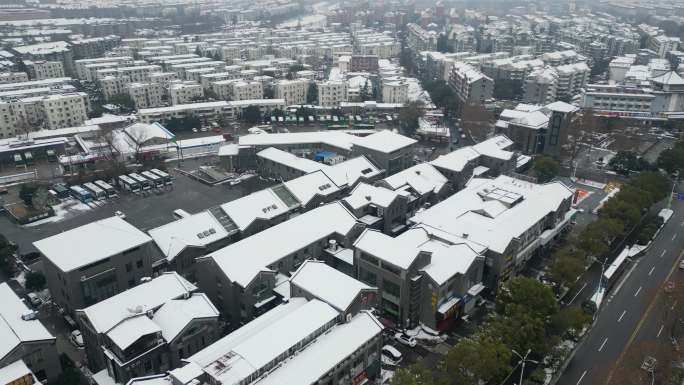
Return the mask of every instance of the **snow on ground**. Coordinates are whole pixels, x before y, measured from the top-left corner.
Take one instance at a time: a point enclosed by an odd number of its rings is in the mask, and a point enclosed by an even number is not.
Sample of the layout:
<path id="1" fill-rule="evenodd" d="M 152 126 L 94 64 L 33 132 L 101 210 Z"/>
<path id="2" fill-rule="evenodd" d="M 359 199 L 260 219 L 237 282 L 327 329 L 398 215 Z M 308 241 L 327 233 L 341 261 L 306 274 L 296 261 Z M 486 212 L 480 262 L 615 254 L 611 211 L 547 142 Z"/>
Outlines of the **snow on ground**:
<path id="1" fill-rule="evenodd" d="M 383 369 L 381 369 L 381 384 L 389 384 L 395 373 L 394 371 Z"/>
<path id="2" fill-rule="evenodd" d="M 327 19 L 326 15 L 322 14 L 314 14 L 298 18 L 292 19 L 288 21 L 278 25 L 278 28 L 291 28 L 300 26 L 303 27 L 323 27 L 327 24 Z"/>
<path id="3" fill-rule="evenodd" d="M 74 199 L 66 199 L 58 204 L 53 206 L 52 207 L 56 215 L 28 224 L 24 225 L 24 227 L 32 227 L 37 226 L 48 223 L 58 222 L 68 218 L 76 215 L 81 212 L 91 210 L 92 207 Z"/>
<path id="4" fill-rule="evenodd" d="M 604 189 L 606 185 L 605 183 L 602 183 L 584 179 L 579 179 L 579 177 L 576 181 L 576 183 L 599 189 Z"/>
<path id="5" fill-rule="evenodd" d="M 438 332 L 431 329 L 424 325 L 420 325 L 413 329 L 407 330 L 405 334 L 412 336 L 418 340 L 433 341 L 442 342 L 446 340 L 446 335 L 439 335 Z"/>
<path id="6" fill-rule="evenodd" d="M 23 270 L 12 279 L 16 280 L 19 283 L 21 287 L 25 288 L 26 279 L 25 277 L 25 273 Z"/>

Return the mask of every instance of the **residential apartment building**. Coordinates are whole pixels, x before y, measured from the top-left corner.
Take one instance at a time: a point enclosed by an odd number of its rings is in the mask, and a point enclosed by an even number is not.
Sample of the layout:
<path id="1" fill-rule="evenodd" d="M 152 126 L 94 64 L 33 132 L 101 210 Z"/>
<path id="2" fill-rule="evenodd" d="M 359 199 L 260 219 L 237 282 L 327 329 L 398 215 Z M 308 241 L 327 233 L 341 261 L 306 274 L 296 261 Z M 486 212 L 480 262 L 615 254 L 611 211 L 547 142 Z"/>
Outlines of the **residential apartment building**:
<path id="1" fill-rule="evenodd" d="M 164 89 L 162 83 L 151 82 L 147 83 L 128 83 L 128 94 L 134 102 L 136 109 L 159 107 L 163 105 L 163 101 Z"/>
<path id="2" fill-rule="evenodd" d="M 614 85 L 588 84 L 585 91 L 582 96 L 582 107 L 591 109 L 598 112 L 604 112 L 613 111 L 628 115 L 636 116 L 641 115 L 648 116 L 653 109 L 652 106 L 653 101 L 656 97 L 649 89 L 634 87 L 636 86 Z"/>
<path id="3" fill-rule="evenodd" d="M 648 48 L 652 50 L 657 53 L 658 57 L 665 58 L 666 54 L 671 51 L 677 51 L 679 47 L 681 41 L 679 37 L 671 37 L 663 35 L 659 35 L 657 36 L 653 36 L 648 39 Z"/>
<path id="4" fill-rule="evenodd" d="M 377 185 L 396 191 L 408 197 L 408 215 L 412 216 L 415 212 L 426 204 L 433 204 L 438 202 L 450 195 L 453 191 L 453 186 L 447 178 L 431 164 L 427 163 L 420 163 L 401 171 L 393 174 L 378 182 Z"/>
<path id="5" fill-rule="evenodd" d="M 204 96 L 204 90 L 200 84 L 193 82 L 184 82 L 178 81 L 170 84 L 168 89 L 169 97 L 172 106 L 183 104 L 191 103 L 203 98 Z"/>
<path id="6" fill-rule="evenodd" d="M 101 68 L 111 68 L 110 65 L 129 65 L 133 63 L 133 58 L 129 56 L 113 56 L 111 57 L 105 57 L 85 59 L 79 59 L 74 61 L 75 75 L 78 79 L 92 81 L 94 80 L 94 74 L 88 73 L 91 71 L 87 68 L 91 65 L 95 65 L 95 67 L 89 67 L 94 69 L 98 65 L 105 65 Z"/>
<path id="7" fill-rule="evenodd" d="M 88 100 L 88 94 L 79 92 L 60 95 L 51 95 L 45 96 L 40 99 L 42 111 L 44 115 L 44 124 L 46 128 L 51 129 L 80 126 L 87 120 Z"/>
<path id="8" fill-rule="evenodd" d="M 394 238 L 375 230 L 367 230 L 362 233 L 354 244 L 354 262 L 359 280 L 367 284 L 378 288 L 380 299 L 378 309 L 384 322 L 403 328 L 410 328 L 422 324 L 434 330 L 447 330 L 463 315 L 467 314 L 473 307 L 477 297 L 484 288 L 482 283 L 485 247 L 467 241 L 455 242 L 434 236 L 420 226 L 409 230 Z"/>
<path id="9" fill-rule="evenodd" d="M 382 103 L 390 103 L 403 104 L 408 102 L 408 92 L 409 86 L 406 80 L 402 78 L 396 77 L 391 77 L 383 79 L 382 84 L 381 93 L 382 91 Z"/>
<path id="10" fill-rule="evenodd" d="M 273 83 L 274 93 L 274 97 L 278 99 L 284 99 L 287 106 L 288 105 L 299 105 L 306 104 L 307 101 L 307 97 L 310 81 L 306 79 L 297 79 L 295 80 L 279 80 Z"/>
<path id="11" fill-rule="evenodd" d="M 414 52 L 429 51 L 436 51 L 438 34 L 434 31 L 429 31 L 414 23 L 409 23 L 407 26 L 407 44 Z"/>
<path id="12" fill-rule="evenodd" d="M 489 77 L 480 72 L 468 64 L 458 62 L 452 67 L 449 79 L 449 85 L 455 92 L 459 100 L 464 104 L 474 103 L 481 104 L 486 100 L 491 99 L 493 95 L 494 81 Z"/>
<path id="13" fill-rule="evenodd" d="M 105 76 L 98 80 L 98 83 L 105 99 L 108 100 L 115 96 L 120 95 L 126 94 L 129 83 L 131 83 L 127 77 Z"/>
<path id="14" fill-rule="evenodd" d="M 41 80 L 51 78 L 63 78 L 65 74 L 63 63 L 59 61 L 29 61 L 27 60 L 23 62 L 26 66 L 29 77 L 33 80 Z"/>
<path id="15" fill-rule="evenodd" d="M 558 75 L 557 97 L 571 97 L 580 93 L 580 92 L 585 86 L 589 78 L 590 70 L 586 63 L 582 62 L 559 66 L 555 68 Z"/>
<path id="16" fill-rule="evenodd" d="M 4 337 L 0 346 L 0 371 L 5 368 L 28 367 L 38 381 L 56 382 L 62 370 L 56 346 L 56 339 L 47 329 L 36 316 L 36 312 L 27 306 L 24 299 L 18 297 L 6 282 L 0 284 L 0 331 Z M 25 369 L 20 375 L 11 379 L 18 381 L 26 376 Z M 19 384 L 29 384 L 34 382 L 7 382 Z"/>
<path id="17" fill-rule="evenodd" d="M 559 79 L 558 73 L 555 69 L 547 67 L 535 69 L 529 74 L 526 77 L 523 84 L 523 99 L 524 103 L 533 104 L 549 104 L 556 100 L 557 96 L 557 91 Z"/>
<path id="18" fill-rule="evenodd" d="M 443 201 L 415 215 L 410 221 L 427 233 L 440 239 L 446 239 L 453 243 L 483 248 L 485 259 L 482 281 L 485 286 L 495 290 L 500 282 L 506 281 L 522 270 L 529 259 L 543 248 L 549 246 L 556 236 L 566 229 L 576 211 L 570 207 L 574 191 L 560 182 L 536 184 L 502 175 L 494 179 L 474 178 L 469 181 L 464 189 Z M 491 229 L 496 229 L 497 237 L 491 237 Z"/>
<path id="19" fill-rule="evenodd" d="M 342 201 L 353 213 L 357 218 L 369 228 L 377 229 L 386 234 L 393 235 L 405 230 L 408 211 L 408 207 L 409 201 L 408 197 L 397 192 L 381 186 L 377 187 L 366 183 L 358 183 Z"/>
<path id="20" fill-rule="evenodd" d="M 141 279 L 152 275 L 153 252 L 151 238 L 121 218 L 114 216 L 84 225 L 35 242 L 34 245 L 40 252 L 47 284 L 55 304 L 65 309 L 70 313 L 89 306 L 113 296 L 140 283 Z"/>
<path id="21" fill-rule="evenodd" d="M 305 260 L 313 258 L 324 259 L 330 241 L 335 240 L 336 244 L 344 248 L 349 248 L 351 243 L 364 227 L 340 202 L 336 202 L 320 206 L 225 247 L 198 260 L 198 271 L 199 287 L 206 292 L 228 322 L 235 326 L 259 316 L 277 305 L 277 297 L 273 291 L 279 278 L 298 268 Z M 264 210 L 272 208 L 268 206 Z"/>
<path id="22" fill-rule="evenodd" d="M 318 384 L 332 384 L 361 383 L 365 381 L 374 381 L 380 377 L 380 351 L 382 344 L 382 325 L 369 311 L 362 311 L 353 316 L 343 317 L 341 313 L 328 303 L 315 298 L 310 300 L 300 297 L 293 297 L 286 303 L 280 305 L 248 323 L 187 359 L 188 364 L 169 373 L 169 381 L 194 381 L 199 383 L 280 385 L 285 383 Z M 331 282 L 338 288 L 337 282 Z"/>
<path id="23" fill-rule="evenodd" d="M 259 108 L 262 115 L 269 113 L 277 109 L 281 110 L 285 108 L 285 103 L 283 99 L 258 99 L 258 100 L 226 101 L 221 101 L 181 104 L 173 106 L 143 109 L 139 110 L 137 114 L 140 121 L 145 123 L 160 122 L 166 122 L 173 118 L 183 118 L 191 115 L 196 116 L 207 122 L 215 121 L 220 118 L 233 119 L 239 118 L 247 107 L 251 106 L 255 106 Z"/>
<path id="24" fill-rule="evenodd" d="M 245 100 L 254 100 L 263 99 L 263 84 L 258 81 L 246 81 L 240 80 L 234 82 L 230 84 L 230 100 L 238 101 Z"/>
<path id="25" fill-rule="evenodd" d="M 80 324 L 88 359 L 88 367 L 98 377 L 106 375 L 113 382 L 122 384 L 126 383 L 132 378 L 168 371 L 179 367 L 182 359 L 188 357 L 213 343 L 219 335 L 219 313 L 205 294 L 196 292 L 196 287 L 175 272 L 167 272 L 136 286 L 88 307 L 76 311 L 76 320 Z"/>
<path id="26" fill-rule="evenodd" d="M 327 81 L 317 83 L 318 93 L 318 105 L 324 107 L 337 107 L 341 103 L 347 101 L 347 89 L 346 82 L 344 81 L 327 80 Z"/>
<path id="27" fill-rule="evenodd" d="M 374 55 L 351 55 L 349 62 L 349 72 L 377 72 L 379 68 L 378 61 L 378 56 Z"/>
<path id="28" fill-rule="evenodd" d="M 0 74 L 0 84 L 16 83 L 23 82 L 28 82 L 28 76 L 26 72 L 4 72 Z"/>

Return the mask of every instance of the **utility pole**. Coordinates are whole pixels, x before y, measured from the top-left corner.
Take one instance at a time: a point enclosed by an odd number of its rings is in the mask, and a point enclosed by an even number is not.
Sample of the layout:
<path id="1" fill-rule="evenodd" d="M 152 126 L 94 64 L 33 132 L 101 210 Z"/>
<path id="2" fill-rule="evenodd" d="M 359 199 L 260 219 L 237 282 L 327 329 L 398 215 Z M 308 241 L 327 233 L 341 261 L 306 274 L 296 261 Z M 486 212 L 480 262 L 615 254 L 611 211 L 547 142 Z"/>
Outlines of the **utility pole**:
<path id="1" fill-rule="evenodd" d="M 667 207 L 669 209 L 671 209 L 672 200 L 674 199 L 674 195 L 676 187 L 678 183 L 679 174 L 679 170 L 678 168 L 675 172 L 675 177 L 673 183 L 671 192 Z"/>

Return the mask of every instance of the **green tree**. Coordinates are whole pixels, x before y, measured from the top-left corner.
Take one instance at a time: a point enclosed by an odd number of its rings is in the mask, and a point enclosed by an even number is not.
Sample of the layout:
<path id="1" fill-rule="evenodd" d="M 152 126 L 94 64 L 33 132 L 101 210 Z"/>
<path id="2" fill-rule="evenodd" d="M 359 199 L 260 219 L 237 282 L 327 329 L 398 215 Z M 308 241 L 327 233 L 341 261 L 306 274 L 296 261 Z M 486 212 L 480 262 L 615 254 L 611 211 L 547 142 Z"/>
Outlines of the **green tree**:
<path id="1" fill-rule="evenodd" d="M 33 199 L 34 195 L 38 189 L 37 185 L 29 183 L 25 184 L 22 184 L 20 190 L 19 195 L 20 199 L 24 202 L 26 206 L 33 206 Z"/>
<path id="2" fill-rule="evenodd" d="M 646 192 L 650 195 L 651 202 L 655 203 L 663 199 L 669 195 L 671 184 L 661 173 L 648 171 L 646 172 L 642 172 L 630 178 L 627 183 L 630 186 Z"/>
<path id="3" fill-rule="evenodd" d="M 488 332 L 500 339 L 505 344 L 511 349 L 521 352 L 525 352 L 529 349 L 535 357 L 543 357 L 548 350 L 553 346 L 553 342 L 546 333 L 546 320 L 542 318 L 536 317 L 531 313 L 518 309 L 507 314 L 503 317 L 495 318 L 488 326 Z"/>
<path id="4" fill-rule="evenodd" d="M 370 80 L 366 80 L 360 91 L 360 97 L 361 101 L 367 101 L 371 99 L 372 95 L 371 85 L 369 81 Z"/>
<path id="5" fill-rule="evenodd" d="M 395 373 L 390 383 L 392 385 L 433 385 L 434 381 L 432 371 L 420 364 L 415 364 L 406 368 L 398 369 Z"/>
<path id="6" fill-rule="evenodd" d="M 558 173 L 560 169 L 560 165 L 552 157 L 542 155 L 535 158 L 533 168 L 536 175 L 539 183 L 545 183 L 551 181 Z"/>
<path id="7" fill-rule="evenodd" d="M 518 80 L 506 79 L 497 79 L 494 85 L 493 96 L 498 99 L 509 99 L 507 100 L 517 99 L 522 97 L 522 88 L 523 86 L 522 81 Z"/>
<path id="8" fill-rule="evenodd" d="M 684 170 L 684 142 L 678 141 L 671 149 L 667 149 L 661 152 L 656 162 L 657 166 L 665 170 L 671 174 L 677 170 Z"/>
<path id="9" fill-rule="evenodd" d="M 556 314 L 552 316 L 551 321 L 552 329 L 555 334 L 561 335 L 568 331 L 572 331 L 575 333 L 579 333 L 591 320 L 591 316 L 586 313 L 580 306 L 569 306 L 563 308 Z"/>
<path id="10" fill-rule="evenodd" d="M 604 204 L 602 208 L 599 211 L 599 216 L 614 219 L 620 221 L 625 227 L 630 228 L 638 223 L 641 218 L 642 213 L 641 212 L 642 207 L 638 206 L 637 202 L 624 200 L 619 193 Z"/>
<path id="11" fill-rule="evenodd" d="M 640 157 L 633 151 L 618 151 L 616 155 L 609 161 L 609 167 L 618 174 L 624 175 L 628 175 L 633 172 L 638 172 L 650 168 L 650 164 L 644 159 Z"/>
<path id="12" fill-rule="evenodd" d="M 537 318 L 545 319 L 558 311 L 558 305 L 552 291 L 545 285 L 533 278 L 518 276 L 507 282 L 497 299 L 497 308 L 499 313 L 505 315 L 512 314 L 518 311 L 529 314 Z"/>
<path id="13" fill-rule="evenodd" d="M 261 120 L 261 112 L 258 106 L 253 105 L 249 105 L 251 106 L 246 107 L 243 112 L 242 117 L 245 121 L 252 124 L 256 124 L 260 122 Z"/>
<path id="14" fill-rule="evenodd" d="M 202 53 L 202 52 L 199 45 L 198 45 L 195 47 L 194 54 L 200 57 L 203 56 Z"/>
<path id="15" fill-rule="evenodd" d="M 444 361 L 445 376 L 448 380 L 448 384 L 459 385 L 477 385 L 481 383 L 499 383 L 510 372 L 511 350 L 499 340 L 480 332 L 472 338 L 461 339 L 447 354 Z"/>
<path id="16" fill-rule="evenodd" d="M 549 267 L 549 273 L 552 279 L 560 285 L 568 287 L 572 287 L 580 275 L 584 272 L 585 262 L 585 256 L 578 250 L 576 251 L 563 248 L 554 253 L 552 262 Z"/>
<path id="17" fill-rule="evenodd" d="M 310 104 L 315 105 L 313 104 L 318 104 L 318 87 L 316 82 L 311 82 L 309 85 L 307 95 L 307 103 Z"/>
<path id="18" fill-rule="evenodd" d="M 417 100 L 406 103 L 399 113 L 399 121 L 404 134 L 410 136 L 414 134 L 417 129 L 419 124 L 418 119 L 423 116 L 424 112 L 423 105 L 422 101 Z"/>
<path id="19" fill-rule="evenodd" d="M 117 105 L 121 108 L 125 110 L 131 110 L 135 109 L 135 104 L 132 98 L 127 94 L 119 94 L 112 96 L 109 100 L 110 103 Z"/>
<path id="20" fill-rule="evenodd" d="M 26 288 L 30 291 L 39 291 L 44 289 L 46 284 L 46 278 L 41 272 L 31 272 L 27 273 L 25 277 L 26 281 Z"/>
<path id="21" fill-rule="evenodd" d="M 608 218 L 601 218 L 589 224 L 580 234 L 578 238 L 579 242 L 579 247 L 588 255 L 598 257 L 609 251 L 610 244 L 619 236 L 623 234 L 624 226 L 619 220 Z"/>

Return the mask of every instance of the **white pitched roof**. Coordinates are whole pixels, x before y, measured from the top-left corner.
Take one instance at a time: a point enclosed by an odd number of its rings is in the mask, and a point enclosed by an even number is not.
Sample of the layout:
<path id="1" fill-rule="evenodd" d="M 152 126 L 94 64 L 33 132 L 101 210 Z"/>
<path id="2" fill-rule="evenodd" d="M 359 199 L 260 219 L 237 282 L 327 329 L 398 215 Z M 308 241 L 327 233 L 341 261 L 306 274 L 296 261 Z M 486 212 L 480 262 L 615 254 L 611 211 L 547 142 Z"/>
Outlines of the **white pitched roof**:
<path id="1" fill-rule="evenodd" d="M 450 153 L 438 157 L 429 163 L 433 165 L 433 166 L 452 171 L 458 172 L 462 172 L 465 167 L 472 161 L 478 158 L 480 155 L 473 147 L 469 146 L 460 148 Z"/>
<path id="2" fill-rule="evenodd" d="M 147 235 L 129 223 L 117 216 L 109 217 L 32 243 L 42 254 L 63 271 L 67 272 L 142 245 L 152 240 Z"/>
<path id="3" fill-rule="evenodd" d="M 341 312 L 346 311 L 354 300 L 362 290 L 368 290 L 373 288 L 327 265 L 323 261 L 309 260 L 303 263 L 290 279 L 290 283 L 304 290 L 319 299 L 329 304 Z"/>
<path id="4" fill-rule="evenodd" d="M 223 248 L 206 256 L 214 259 L 217 265 L 230 280 L 246 287 L 256 276 L 261 271 L 269 271 L 268 266 L 290 254 L 318 241 L 323 240 L 333 234 L 347 234 L 357 223 L 356 218 L 340 202 L 334 202 L 314 209 Z"/>
<path id="5" fill-rule="evenodd" d="M 109 338 L 122 350 L 126 349 L 143 336 L 154 333 L 160 332 L 162 330 L 144 313 L 128 318 L 119 323 L 106 333 Z"/>
<path id="6" fill-rule="evenodd" d="M 420 163 L 392 175 L 383 180 L 393 189 L 396 190 L 406 185 L 408 185 L 421 195 L 431 192 L 438 193 L 448 181 L 435 167 L 429 163 Z"/>
<path id="7" fill-rule="evenodd" d="M 280 385 L 284 384 L 293 385 L 299 384 L 308 385 L 315 383 L 338 364 L 351 355 L 384 330 L 383 325 L 370 313 L 363 311 L 358 314 L 349 322 L 335 326 L 327 333 L 320 337 L 311 345 L 276 369 L 259 382 L 260 385 Z"/>
<path id="8" fill-rule="evenodd" d="M 559 181 L 545 184 L 535 184 L 502 175 L 495 179 L 485 179 L 477 178 L 471 179 L 466 188 L 426 210 L 415 215 L 410 221 L 420 225 L 431 233 L 445 232 L 455 238 L 459 238 L 482 245 L 498 253 L 503 253 L 513 238 L 518 237 L 551 212 L 556 211 L 564 200 L 570 198 L 573 192 Z"/>
<path id="9" fill-rule="evenodd" d="M 231 219 L 238 227 L 242 232 L 257 219 L 263 219 L 268 220 L 290 211 L 290 207 L 284 202 L 270 189 L 261 190 L 235 200 L 222 204 L 221 208 Z"/>
<path id="10" fill-rule="evenodd" d="M 223 239 L 229 235 L 225 229 L 210 212 L 205 211 L 180 219 L 176 220 L 165 225 L 147 231 L 158 247 L 168 260 L 172 260 L 187 247 L 204 247 L 216 241 Z"/>
<path id="11" fill-rule="evenodd" d="M 218 317 L 219 313 L 212 303 L 204 293 L 196 293 L 186 299 L 173 299 L 164 303 L 160 309 L 155 313 L 152 319 L 156 325 L 160 327 L 162 335 L 167 342 L 172 341 L 189 323 L 195 319 Z"/>
<path id="12" fill-rule="evenodd" d="M 14 292 L 7 283 L 0 283 L 0 318 L 0 359 L 2 359 L 21 343 L 26 342 L 55 339 L 38 319 L 26 321 L 21 318 L 22 315 L 30 313 L 32 311 Z"/>
<path id="13" fill-rule="evenodd" d="M 196 362 L 203 367 L 205 372 L 224 385 L 236 384 L 248 377 L 282 354 L 286 354 L 289 350 L 327 324 L 334 320 L 340 314 L 329 305 L 321 301 L 313 300 L 301 303 L 300 299 L 293 299 L 292 305 L 288 304 L 279 305 L 278 318 L 271 317 L 269 312 L 260 318 L 267 317 L 268 323 L 257 320 L 251 322 L 208 347 L 208 352 L 201 351 L 187 361 Z M 207 363 L 200 363 L 198 359 L 203 357 L 202 361 L 211 360 Z"/>
<path id="14" fill-rule="evenodd" d="M 190 293 L 196 290 L 196 287 L 175 272 L 166 272 L 147 282 L 143 283 L 79 311 L 86 315 L 97 333 L 105 333 L 119 323 L 128 318 L 150 310 L 154 310 L 170 300 L 181 297 L 186 293 Z"/>
<path id="15" fill-rule="evenodd" d="M 504 135 L 497 135 L 473 146 L 473 149 L 482 155 L 503 160 L 510 160 L 514 154 L 514 152 L 505 150 L 513 145 L 513 141 Z"/>
<path id="16" fill-rule="evenodd" d="M 384 130 L 367 136 L 356 139 L 355 143 L 360 146 L 385 153 L 390 153 L 405 147 L 411 146 L 417 142 L 416 140 L 393 132 L 388 130 Z"/>
<path id="17" fill-rule="evenodd" d="M 374 204 L 385 208 L 390 206 L 394 200 L 398 198 L 399 194 L 392 190 L 382 187 L 378 187 L 364 183 L 359 183 L 344 200 L 354 210 L 364 207 L 370 204 Z"/>
<path id="18" fill-rule="evenodd" d="M 0 368 L 0 384 L 12 384 L 17 380 L 28 374 L 33 375 L 33 373 L 28 367 L 22 359 L 17 359 L 19 360 L 13 362 L 6 366 Z"/>
<path id="19" fill-rule="evenodd" d="M 328 196 L 341 190 L 323 171 L 318 170 L 313 172 L 291 180 L 284 183 L 285 187 L 297 198 L 302 205 L 307 205 L 316 195 L 324 196 Z"/>
<path id="20" fill-rule="evenodd" d="M 170 140 L 174 138 L 175 136 L 159 123 L 155 122 L 156 123 L 135 123 L 123 129 L 124 132 L 134 141 L 140 145 L 152 139 L 161 139 Z"/>

